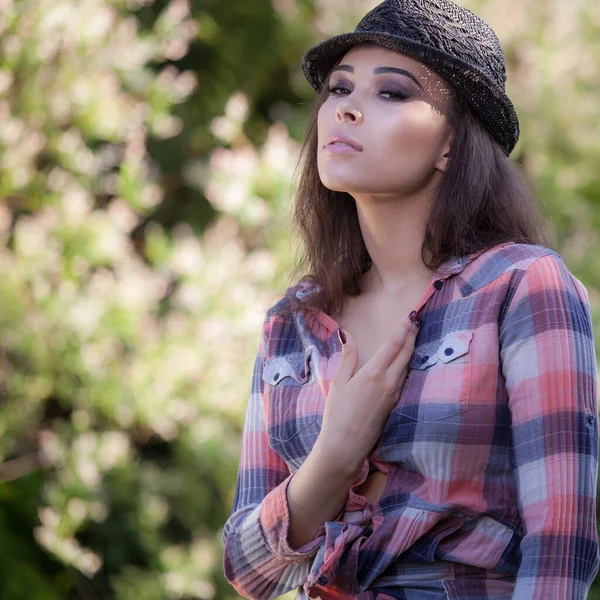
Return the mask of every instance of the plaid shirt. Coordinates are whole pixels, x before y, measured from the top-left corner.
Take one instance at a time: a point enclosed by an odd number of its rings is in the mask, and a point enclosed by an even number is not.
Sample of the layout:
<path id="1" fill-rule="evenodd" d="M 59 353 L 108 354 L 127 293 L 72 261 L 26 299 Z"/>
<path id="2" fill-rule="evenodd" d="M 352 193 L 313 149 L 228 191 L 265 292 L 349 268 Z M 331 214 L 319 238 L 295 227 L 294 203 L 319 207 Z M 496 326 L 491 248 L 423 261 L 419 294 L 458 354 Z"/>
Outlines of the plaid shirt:
<path id="1" fill-rule="evenodd" d="M 377 444 L 367 459 L 340 513 L 321 527 L 315 539 L 297 550 L 288 544 L 289 512 L 285 494 L 289 482 L 308 455 L 318 435 L 329 385 L 342 357 L 336 322 L 320 310 L 290 311 L 287 296 L 267 312 L 247 411 L 233 511 L 223 530 L 225 576 L 242 596 L 263 600 L 274 598 L 301 585 L 300 596 L 340 599 L 405 598 L 395 592 L 408 565 L 419 565 L 442 583 L 448 599 L 572 600 L 585 598 L 599 567 L 596 503 L 598 441 L 595 352 L 587 291 L 554 251 L 538 246 L 509 243 L 442 264 L 416 308 L 422 322 L 407 378 Z M 389 475 L 382 497 L 374 505 L 356 490 L 367 477 L 372 463 Z M 285 294 L 309 294 L 311 289 L 297 285 Z"/>

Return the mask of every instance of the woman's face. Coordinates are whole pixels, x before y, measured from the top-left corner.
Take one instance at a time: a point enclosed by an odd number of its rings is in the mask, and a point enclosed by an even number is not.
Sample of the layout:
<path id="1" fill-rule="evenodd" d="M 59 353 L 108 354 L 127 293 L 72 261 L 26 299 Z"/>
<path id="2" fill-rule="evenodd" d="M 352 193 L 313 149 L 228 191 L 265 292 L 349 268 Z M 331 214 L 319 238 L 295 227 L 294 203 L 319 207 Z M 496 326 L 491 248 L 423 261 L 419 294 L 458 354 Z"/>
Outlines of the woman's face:
<path id="1" fill-rule="evenodd" d="M 452 135 L 447 117 L 451 104 L 451 93 L 443 79 L 416 60 L 394 51 L 372 44 L 363 44 L 352 48 L 330 74 L 328 85 L 330 91 L 318 114 L 318 169 L 322 183 L 329 189 L 347 192 L 353 195 L 362 194 L 394 196 L 414 196 L 436 183 L 445 169 Z M 346 144 L 336 138 L 346 139 L 352 146 Z"/>

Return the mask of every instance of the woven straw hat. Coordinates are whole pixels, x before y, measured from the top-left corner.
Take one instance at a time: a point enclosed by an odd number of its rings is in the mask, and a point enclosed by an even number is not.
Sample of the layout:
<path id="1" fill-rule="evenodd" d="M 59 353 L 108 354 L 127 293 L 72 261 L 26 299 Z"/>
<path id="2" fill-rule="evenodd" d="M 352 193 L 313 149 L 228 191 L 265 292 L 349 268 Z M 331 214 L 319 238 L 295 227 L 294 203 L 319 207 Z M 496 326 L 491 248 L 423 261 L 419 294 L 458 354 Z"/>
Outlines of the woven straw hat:
<path id="1" fill-rule="evenodd" d="M 509 156 L 519 139 L 519 122 L 513 105 L 505 92 L 506 75 L 503 51 L 495 33 L 487 23 L 466 9 L 448 0 L 385 0 L 366 15 L 353 32 L 335 36 L 310 48 L 302 58 L 302 69 L 310 84 L 318 93 L 333 66 L 351 47 L 364 42 L 371 42 L 402 53 L 419 61 L 438 74 L 460 94 L 503 149 Z"/>

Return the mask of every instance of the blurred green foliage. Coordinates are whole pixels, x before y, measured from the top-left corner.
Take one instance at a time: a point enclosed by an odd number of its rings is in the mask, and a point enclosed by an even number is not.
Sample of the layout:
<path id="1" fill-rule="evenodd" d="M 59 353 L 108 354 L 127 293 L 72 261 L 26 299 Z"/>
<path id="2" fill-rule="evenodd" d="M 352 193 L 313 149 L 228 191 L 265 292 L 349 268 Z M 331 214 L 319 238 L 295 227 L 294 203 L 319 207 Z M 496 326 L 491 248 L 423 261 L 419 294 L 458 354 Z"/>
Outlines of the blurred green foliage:
<path id="1" fill-rule="evenodd" d="M 298 67 L 303 50 L 317 40 L 353 28 L 359 17 L 376 3 L 363 0 L 247 0 L 233 4 L 212 0 L 0 0 L 0 263 L 4 277 L 0 292 L 0 472 L 0 594 L 3 600 L 107 599 L 132 600 L 237 598 L 221 574 L 221 529 L 232 503 L 244 407 L 264 311 L 284 289 L 294 255 L 286 230 L 294 168 L 312 94 Z M 485 17 L 497 31 L 506 50 L 510 94 L 521 117 L 523 135 L 513 157 L 523 165 L 548 210 L 566 263 L 588 287 L 598 329 L 600 278 L 600 121 L 597 99 L 600 88 L 600 5 L 594 0 L 573 0 L 568 3 L 475 0 L 463 3 Z M 589 597 L 600 598 L 600 585 Z"/>

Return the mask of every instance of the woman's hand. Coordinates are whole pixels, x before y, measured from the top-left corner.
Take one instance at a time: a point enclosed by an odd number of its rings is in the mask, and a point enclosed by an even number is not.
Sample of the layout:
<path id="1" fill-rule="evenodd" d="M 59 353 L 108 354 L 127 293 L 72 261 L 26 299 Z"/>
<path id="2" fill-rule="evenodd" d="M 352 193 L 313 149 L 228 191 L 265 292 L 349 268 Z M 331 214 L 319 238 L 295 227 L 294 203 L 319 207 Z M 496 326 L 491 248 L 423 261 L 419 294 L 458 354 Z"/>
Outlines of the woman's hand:
<path id="1" fill-rule="evenodd" d="M 358 357 L 358 348 L 349 333 L 341 330 L 340 339 L 346 338 L 343 348 L 341 362 L 332 380 L 325 405 L 320 435 L 317 444 L 343 471 L 356 472 L 377 442 L 391 412 L 398 400 L 400 391 L 408 372 L 408 364 L 413 353 L 418 327 L 409 317 L 401 320 L 389 339 L 367 363 L 355 374 Z"/>
<path id="2" fill-rule="evenodd" d="M 341 361 L 331 383 L 325 406 L 320 434 L 311 452 L 291 480 L 286 490 L 290 517 L 288 540 L 293 548 L 299 548 L 315 537 L 321 525 L 335 517 L 346 502 L 349 491 L 367 456 L 377 441 L 392 409 L 395 405 L 408 371 L 408 364 L 413 352 L 418 327 L 407 317 L 399 323 L 390 338 L 366 364 L 355 374 L 358 358 L 358 349 L 350 335 L 346 332 Z M 363 486 L 362 491 L 371 502 L 377 501 L 385 484 L 385 474 L 373 475 Z"/>

